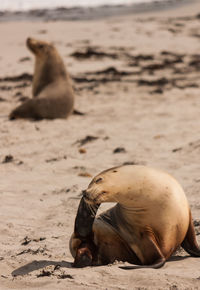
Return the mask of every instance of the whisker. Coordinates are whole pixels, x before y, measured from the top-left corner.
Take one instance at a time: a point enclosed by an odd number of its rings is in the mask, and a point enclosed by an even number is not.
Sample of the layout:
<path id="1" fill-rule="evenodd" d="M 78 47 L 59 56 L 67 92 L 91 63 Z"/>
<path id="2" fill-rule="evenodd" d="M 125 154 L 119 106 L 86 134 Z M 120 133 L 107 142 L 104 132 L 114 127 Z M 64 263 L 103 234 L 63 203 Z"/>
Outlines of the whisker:
<path id="1" fill-rule="evenodd" d="M 92 205 L 88 204 L 89 210 L 91 211 L 92 215 L 92 217 L 95 217 L 96 216 L 96 212 Z"/>

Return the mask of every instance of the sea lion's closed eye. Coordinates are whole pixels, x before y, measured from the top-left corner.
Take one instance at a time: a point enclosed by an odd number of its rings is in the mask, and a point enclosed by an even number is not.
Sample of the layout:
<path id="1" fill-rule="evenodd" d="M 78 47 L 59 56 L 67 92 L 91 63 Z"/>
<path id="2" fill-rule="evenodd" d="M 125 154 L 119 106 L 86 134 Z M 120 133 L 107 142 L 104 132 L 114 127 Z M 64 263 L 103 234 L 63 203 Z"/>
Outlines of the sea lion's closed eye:
<path id="1" fill-rule="evenodd" d="M 100 177 L 95 181 L 95 183 L 99 183 L 104 179 Z"/>

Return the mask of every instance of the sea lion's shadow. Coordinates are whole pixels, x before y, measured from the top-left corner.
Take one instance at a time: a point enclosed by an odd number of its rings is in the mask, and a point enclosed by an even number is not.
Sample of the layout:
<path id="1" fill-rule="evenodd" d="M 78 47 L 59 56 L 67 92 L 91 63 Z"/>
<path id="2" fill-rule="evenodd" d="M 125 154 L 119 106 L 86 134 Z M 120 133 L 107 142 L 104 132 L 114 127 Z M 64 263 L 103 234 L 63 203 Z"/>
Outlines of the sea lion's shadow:
<path id="1" fill-rule="evenodd" d="M 59 266 L 63 268 L 73 268 L 73 263 L 72 263 L 65 261 L 58 262 L 58 261 L 40 260 L 39 261 L 35 260 L 19 268 L 18 268 L 11 273 L 13 277 L 25 275 L 30 273 L 36 270 L 38 270 L 52 265 L 56 267 L 57 266 Z M 168 261 L 167 259 L 167 263 L 169 262 L 180 261 L 190 257 L 191 256 L 172 256 Z"/>
<path id="2" fill-rule="evenodd" d="M 166 262 L 166 263 L 171 262 L 179 261 L 189 258 L 191 258 L 191 256 L 189 255 L 182 256 L 178 255 L 174 256 L 171 256 Z"/>
<path id="3" fill-rule="evenodd" d="M 33 261 L 21 267 L 16 269 L 11 273 L 13 277 L 25 275 L 30 273 L 36 270 L 38 270 L 52 265 L 56 267 L 57 266 L 59 266 L 63 268 L 72 268 L 72 263 L 65 261 L 58 262 L 60 261 L 41 260 L 38 261 L 36 260 Z"/>

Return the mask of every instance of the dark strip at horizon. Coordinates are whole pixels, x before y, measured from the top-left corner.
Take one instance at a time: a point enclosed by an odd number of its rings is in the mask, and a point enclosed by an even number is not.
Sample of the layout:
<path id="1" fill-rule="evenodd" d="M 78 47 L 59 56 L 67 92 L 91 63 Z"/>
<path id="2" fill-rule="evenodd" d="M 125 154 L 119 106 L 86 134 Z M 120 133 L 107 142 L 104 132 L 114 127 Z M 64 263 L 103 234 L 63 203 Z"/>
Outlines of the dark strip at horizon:
<path id="1" fill-rule="evenodd" d="M 61 7 L 50 9 L 34 9 L 26 11 L 0 11 L 0 22 L 15 21 L 60 21 L 58 20 L 67 21 L 90 20 L 107 18 L 111 16 L 119 16 L 149 12 L 160 11 L 178 7 L 196 2 L 196 0 L 173 0 L 159 1 L 154 0 L 153 2 L 132 4 L 130 5 L 111 5 L 92 7 L 77 7 L 71 8 Z"/>

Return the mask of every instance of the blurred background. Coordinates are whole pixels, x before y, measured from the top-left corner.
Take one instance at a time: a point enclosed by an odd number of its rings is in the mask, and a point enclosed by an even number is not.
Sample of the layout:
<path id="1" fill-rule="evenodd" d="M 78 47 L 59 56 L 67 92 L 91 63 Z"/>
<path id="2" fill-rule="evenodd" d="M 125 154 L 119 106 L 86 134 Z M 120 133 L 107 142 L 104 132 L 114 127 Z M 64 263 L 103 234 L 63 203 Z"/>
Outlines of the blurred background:
<path id="1" fill-rule="evenodd" d="M 0 10 L 26 10 L 30 9 L 47 8 L 66 7 L 87 6 L 87 7 L 105 5 L 126 5 L 139 3 L 156 2 L 167 1 L 165 0 L 156 0 L 158 1 L 152 0 L 111 0 L 107 1 L 105 0 L 72 0 L 74 1 L 68 0 L 42 0 L 44 1 L 36 0 L 3 0 L 1 1 L 0 2 Z"/>

